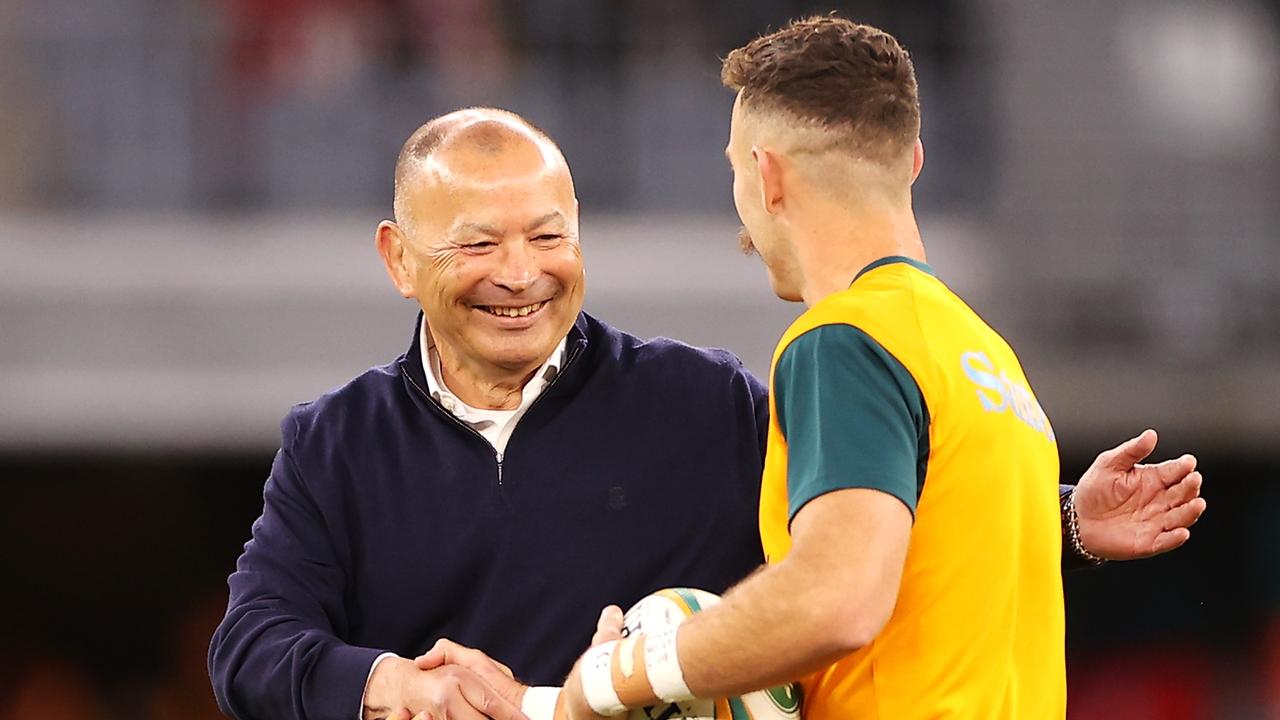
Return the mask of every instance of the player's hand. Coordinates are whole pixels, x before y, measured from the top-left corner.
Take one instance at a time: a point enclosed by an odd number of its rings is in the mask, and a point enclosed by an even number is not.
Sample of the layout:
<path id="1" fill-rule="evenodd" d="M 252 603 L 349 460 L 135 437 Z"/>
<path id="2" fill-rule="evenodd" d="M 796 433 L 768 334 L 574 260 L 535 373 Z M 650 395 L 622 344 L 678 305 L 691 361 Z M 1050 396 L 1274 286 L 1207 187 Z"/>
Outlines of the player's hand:
<path id="1" fill-rule="evenodd" d="M 491 658 L 480 650 L 467 647 L 447 639 L 442 638 L 426 653 L 414 659 L 414 663 L 420 670 L 429 671 L 448 665 L 460 666 L 473 673 L 501 695 L 503 699 L 517 708 L 521 707 L 525 690 L 527 686 L 514 679 L 514 675 L 509 667 Z"/>
<path id="2" fill-rule="evenodd" d="M 623 636 L 623 629 L 624 615 L 620 607 L 616 605 L 609 605 L 603 609 L 599 618 L 596 630 L 589 645 L 594 646 L 612 640 L 620 640 Z"/>
<path id="3" fill-rule="evenodd" d="M 1137 559 L 1167 552 L 1184 544 L 1190 537 L 1189 527 L 1195 523 L 1206 508 L 1206 502 L 1200 495 L 1202 476 L 1196 469 L 1196 458 L 1190 454 L 1156 464 L 1139 464 L 1154 450 L 1158 440 L 1156 431 L 1148 429 L 1138 436 L 1100 454 L 1081 478 L 1074 492 L 1074 505 L 1078 515 L 1081 545 L 1092 554 L 1111 560 Z"/>
<path id="4" fill-rule="evenodd" d="M 415 663 L 399 658 L 388 658 L 377 666 L 366 694 L 364 718 L 386 717 L 392 720 L 418 719 L 421 715 L 440 720 L 528 720 L 520 711 L 518 703 L 514 704 L 498 690 L 492 687 L 476 673 L 461 665 L 449 664 L 422 671 Z M 509 677 L 502 675 L 507 683 L 515 683 Z M 378 707 L 394 709 L 379 712 Z"/>
<path id="5" fill-rule="evenodd" d="M 560 701 L 557 707 L 557 716 L 554 720 L 604 720 L 604 716 L 597 714 L 590 706 L 585 697 L 582 687 L 580 662 L 573 667 L 562 688 Z"/>

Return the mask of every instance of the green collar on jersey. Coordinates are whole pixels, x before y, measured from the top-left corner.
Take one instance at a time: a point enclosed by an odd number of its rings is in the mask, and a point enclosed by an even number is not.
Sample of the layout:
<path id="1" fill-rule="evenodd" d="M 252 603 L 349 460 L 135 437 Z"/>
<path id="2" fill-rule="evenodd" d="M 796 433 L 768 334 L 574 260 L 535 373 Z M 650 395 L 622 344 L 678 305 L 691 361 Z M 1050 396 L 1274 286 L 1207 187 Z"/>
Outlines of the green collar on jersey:
<path id="1" fill-rule="evenodd" d="M 854 281 L 873 269 L 885 265 L 895 263 L 906 263 L 932 276 L 937 277 L 933 269 L 926 263 L 910 258 L 903 256 L 888 256 L 876 260 L 869 264 L 855 275 Z"/>

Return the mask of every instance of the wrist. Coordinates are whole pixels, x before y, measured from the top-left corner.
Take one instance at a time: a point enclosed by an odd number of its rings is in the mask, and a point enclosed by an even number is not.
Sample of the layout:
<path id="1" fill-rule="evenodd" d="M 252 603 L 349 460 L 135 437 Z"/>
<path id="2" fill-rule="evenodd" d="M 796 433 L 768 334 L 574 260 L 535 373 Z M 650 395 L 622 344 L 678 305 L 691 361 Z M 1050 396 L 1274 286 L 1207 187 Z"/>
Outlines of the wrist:
<path id="1" fill-rule="evenodd" d="M 648 706 L 660 700 L 669 703 L 689 700 L 694 697 L 685 680 L 678 656 L 677 643 L 678 624 L 651 634 L 639 633 L 591 647 L 581 658 L 576 679 L 580 681 L 582 695 L 595 714 L 609 716 L 621 714 L 627 709 Z"/>
<path id="2" fill-rule="evenodd" d="M 545 686 L 523 686 L 515 703 L 529 720 L 557 720 L 557 709 L 561 701 L 562 688 Z"/>
<path id="3" fill-rule="evenodd" d="M 1075 504 L 1075 491 L 1073 490 L 1061 496 L 1061 507 L 1064 544 L 1072 554 L 1091 565 L 1102 565 L 1106 559 L 1089 551 L 1085 541 L 1086 537 L 1082 530 L 1079 514 Z"/>
<path id="4" fill-rule="evenodd" d="M 405 707 L 404 699 L 407 694 L 407 688 L 413 676 L 420 671 L 412 661 L 398 656 L 387 657 L 377 664 L 370 677 L 365 690 L 364 706 L 368 708 L 379 708 L 392 709 Z"/>

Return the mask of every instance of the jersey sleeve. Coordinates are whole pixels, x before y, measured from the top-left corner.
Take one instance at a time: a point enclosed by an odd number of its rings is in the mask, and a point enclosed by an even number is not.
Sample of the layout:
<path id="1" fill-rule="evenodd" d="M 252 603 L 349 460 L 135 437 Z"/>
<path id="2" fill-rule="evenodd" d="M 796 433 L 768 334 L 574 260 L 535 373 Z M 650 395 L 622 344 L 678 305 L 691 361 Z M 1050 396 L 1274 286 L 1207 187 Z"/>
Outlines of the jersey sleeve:
<path id="1" fill-rule="evenodd" d="M 774 387 L 778 423 L 787 444 L 789 521 L 810 501 L 826 493 L 847 488 L 873 488 L 897 497 L 914 513 L 924 481 L 928 454 L 928 411 L 918 385 L 903 365 L 865 332 L 848 324 L 822 325 L 796 338 L 783 352 L 775 368 Z"/>

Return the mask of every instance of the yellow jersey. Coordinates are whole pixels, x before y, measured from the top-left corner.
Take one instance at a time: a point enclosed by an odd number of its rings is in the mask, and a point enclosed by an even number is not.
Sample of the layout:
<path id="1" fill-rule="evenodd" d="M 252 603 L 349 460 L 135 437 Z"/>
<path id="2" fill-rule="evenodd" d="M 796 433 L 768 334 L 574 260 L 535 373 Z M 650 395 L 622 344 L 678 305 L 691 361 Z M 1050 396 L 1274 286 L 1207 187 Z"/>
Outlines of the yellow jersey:
<path id="1" fill-rule="evenodd" d="M 848 289 L 824 299 L 800 316 L 780 339 L 771 368 L 770 423 L 760 508 L 761 538 L 769 563 L 781 561 L 790 549 L 789 521 L 812 499 L 841 488 L 874 487 L 899 497 L 915 514 L 896 609 L 875 641 L 804 681 L 804 716 L 810 720 L 961 718 L 1036 720 L 1065 717 L 1064 607 L 1060 566 L 1059 461 L 1054 433 L 1009 345 L 922 263 L 895 256 L 879 260 L 862 271 Z"/>

